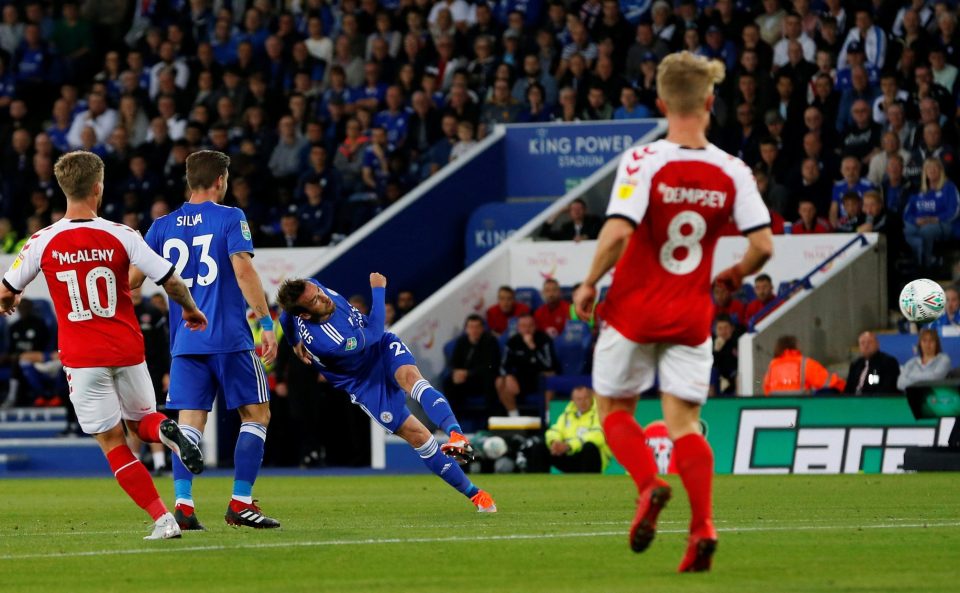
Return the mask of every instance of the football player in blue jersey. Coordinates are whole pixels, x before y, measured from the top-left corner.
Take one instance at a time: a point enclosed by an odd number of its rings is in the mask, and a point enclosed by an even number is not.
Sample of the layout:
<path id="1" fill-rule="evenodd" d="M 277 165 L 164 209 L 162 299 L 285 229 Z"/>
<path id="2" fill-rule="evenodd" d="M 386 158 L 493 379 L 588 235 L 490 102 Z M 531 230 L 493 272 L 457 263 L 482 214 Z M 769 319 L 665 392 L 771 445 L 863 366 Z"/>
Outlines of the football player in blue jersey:
<path id="1" fill-rule="evenodd" d="M 491 496 L 473 484 L 458 465 L 473 459 L 473 451 L 445 397 L 423 378 L 410 351 L 400 338 L 384 329 L 386 277 L 378 273 L 371 273 L 372 304 L 369 316 L 363 315 L 342 296 L 311 279 L 289 279 L 281 284 L 277 299 L 283 310 L 280 320 L 287 340 L 304 362 L 313 365 L 331 385 L 347 392 L 352 402 L 359 406 L 379 425 L 407 441 L 416 451 L 430 470 L 471 500 L 479 512 L 496 512 L 496 506 Z M 443 429 L 450 437 L 448 443 L 440 446 L 432 434 L 406 407 L 406 393 L 418 401 L 432 422 Z"/>
<path id="2" fill-rule="evenodd" d="M 145 238 L 152 249 L 172 263 L 208 316 L 210 330 L 202 333 L 185 331 L 176 324 L 171 324 L 171 366 L 167 409 L 179 410 L 179 424 L 190 439 L 199 443 L 217 392 L 222 392 L 228 409 L 237 409 L 242 422 L 235 450 L 235 480 L 225 519 L 229 525 L 263 528 L 280 527 L 279 522 L 262 514 L 252 497 L 252 489 L 261 465 L 270 413 L 268 384 L 263 365 L 255 353 L 253 338 L 245 316 L 248 306 L 256 313 L 262 330 L 262 356 L 267 365 L 276 357 L 277 347 L 273 324 L 262 283 L 252 263 L 254 249 L 248 224 L 241 209 L 220 205 L 227 190 L 229 157 L 223 153 L 205 150 L 191 154 L 186 160 L 186 177 L 191 197 L 179 209 L 154 221 Z M 176 499 L 175 517 L 183 530 L 203 529 L 196 515 L 192 492 L 192 475 L 176 460 L 173 468 Z M 144 276 L 134 269 L 131 273 L 131 286 L 139 286 Z M 179 306 L 170 302 L 170 317 L 179 318 Z"/>

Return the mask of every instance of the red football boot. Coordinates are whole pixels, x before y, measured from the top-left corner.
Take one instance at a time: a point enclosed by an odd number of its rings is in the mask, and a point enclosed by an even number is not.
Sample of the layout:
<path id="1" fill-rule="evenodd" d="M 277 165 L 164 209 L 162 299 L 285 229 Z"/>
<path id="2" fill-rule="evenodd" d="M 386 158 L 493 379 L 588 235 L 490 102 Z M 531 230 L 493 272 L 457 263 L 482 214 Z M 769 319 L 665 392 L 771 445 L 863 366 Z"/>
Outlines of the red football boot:
<path id="1" fill-rule="evenodd" d="M 671 497 L 671 487 L 667 482 L 658 477 L 654 477 L 650 484 L 644 490 L 637 500 L 637 511 L 629 532 L 630 547 L 634 552 L 639 553 L 647 549 L 652 542 L 656 533 L 656 522 L 659 514 Z"/>
<path id="2" fill-rule="evenodd" d="M 696 530 L 689 536 L 687 549 L 683 559 L 678 568 L 678 572 L 705 572 L 711 569 L 712 557 L 716 550 L 718 542 L 717 533 L 712 523 L 708 522 L 705 526 Z"/>

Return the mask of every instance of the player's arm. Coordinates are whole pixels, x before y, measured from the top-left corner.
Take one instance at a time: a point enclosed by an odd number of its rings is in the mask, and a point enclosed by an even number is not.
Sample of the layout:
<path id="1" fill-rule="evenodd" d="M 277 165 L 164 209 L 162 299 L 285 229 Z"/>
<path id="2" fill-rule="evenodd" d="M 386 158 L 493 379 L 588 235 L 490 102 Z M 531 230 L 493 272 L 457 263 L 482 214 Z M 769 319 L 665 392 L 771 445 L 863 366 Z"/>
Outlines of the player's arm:
<path id="1" fill-rule="evenodd" d="M 370 314 L 368 315 L 369 325 L 362 329 L 367 344 L 373 344 L 379 342 L 385 331 L 385 296 L 386 278 L 381 274 L 375 272 L 370 274 L 370 281 L 372 297 Z"/>
<path id="2" fill-rule="evenodd" d="M 9 315 L 15 311 L 20 300 L 21 294 L 28 284 L 34 280 L 40 270 L 40 246 L 35 245 L 30 249 L 32 241 L 28 241 L 22 248 L 20 252 L 0 282 L 0 314 Z"/>
<path id="3" fill-rule="evenodd" d="M 600 279 L 616 265 L 628 243 L 634 231 L 634 226 L 631 221 L 620 217 L 612 217 L 607 220 L 602 228 L 598 238 L 596 251 L 587 276 L 578 288 L 574 297 L 577 314 L 581 319 L 590 319 L 597 294 L 596 285 Z"/>
<path id="4" fill-rule="evenodd" d="M 129 271 L 128 278 L 130 289 L 133 290 L 140 288 L 145 280 L 146 276 L 141 270 L 135 266 L 131 264 Z"/>
<path id="5" fill-rule="evenodd" d="M 248 305 L 254 312 L 259 321 L 262 331 L 261 337 L 262 351 L 262 358 L 266 364 L 270 364 L 275 360 L 277 352 L 277 344 L 274 332 L 274 326 L 261 280 L 252 263 L 252 255 L 248 252 L 236 252 L 231 255 L 231 263 L 239 286 Z"/>
<path id="6" fill-rule="evenodd" d="M 759 193 L 753 177 L 745 165 L 735 179 L 737 186 L 737 193 L 734 204 L 733 213 L 734 222 L 748 240 L 748 248 L 738 263 L 719 274 L 714 281 L 724 283 L 731 292 L 738 290 L 744 277 L 757 273 L 773 255 L 773 236 L 770 227 L 770 218 L 769 211 Z"/>
<path id="7" fill-rule="evenodd" d="M 206 329 L 207 324 L 207 320 L 204 314 L 200 311 L 184 281 L 171 269 L 171 274 L 165 279 L 160 279 L 158 282 L 170 299 L 180 305 L 182 309 L 182 316 L 186 323 L 186 327 L 194 331 L 202 331 Z"/>

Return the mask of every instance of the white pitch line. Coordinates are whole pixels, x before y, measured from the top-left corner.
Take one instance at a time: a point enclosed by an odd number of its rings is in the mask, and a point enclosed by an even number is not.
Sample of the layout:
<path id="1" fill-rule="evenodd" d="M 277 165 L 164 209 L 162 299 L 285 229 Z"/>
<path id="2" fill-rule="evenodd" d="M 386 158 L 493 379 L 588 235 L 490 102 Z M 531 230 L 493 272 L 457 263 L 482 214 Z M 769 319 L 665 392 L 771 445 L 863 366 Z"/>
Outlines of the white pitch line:
<path id="1" fill-rule="evenodd" d="M 547 534 L 513 534 L 482 536 L 466 536 L 363 539 L 349 540 L 328 540 L 293 542 L 282 542 L 230 545 L 220 545 L 158 548 L 153 546 L 133 549 L 2 555 L 0 560 L 11 560 L 132 555 L 181 552 L 219 551 L 249 549 L 266 549 L 362 545 L 475 542 L 605 537 L 623 537 L 626 533 L 619 531 L 574 532 Z M 869 524 L 834 526 L 823 525 L 734 527 L 723 529 L 721 533 L 842 530 L 883 529 L 934 528 L 960 527 L 960 521 L 943 523 L 887 524 Z M 658 530 L 662 534 L 687 534 L 687 529 Z"/>

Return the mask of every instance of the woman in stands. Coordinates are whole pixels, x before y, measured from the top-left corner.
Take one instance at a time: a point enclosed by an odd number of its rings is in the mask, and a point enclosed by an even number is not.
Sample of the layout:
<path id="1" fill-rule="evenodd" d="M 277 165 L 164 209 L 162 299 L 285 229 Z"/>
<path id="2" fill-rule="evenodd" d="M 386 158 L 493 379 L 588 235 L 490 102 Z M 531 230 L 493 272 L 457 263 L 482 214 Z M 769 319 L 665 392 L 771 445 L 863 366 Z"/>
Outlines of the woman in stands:
<path id="1" fill-rule="evenodd" d="M 934 243 L 954 236 L 954 226 L 960 213 L 960 194 L 955 184 L 947 178 L 942 162 L 936 157 L 929 157 L 924 161 L 920 193 L 916 194 L 910 198 L 904 211 L 904 231 L 905 239 L 914 252 L 918 263 L 925 268 L 933 267 L 938 263 L 933 251 Z"/>
<path id="2" fill-rule="evenodd" d="M 912 358 L 902 365 L 897 385 L 901 391 L 914 384 L 923 381 L 943 380 L 951 369 L 951 361 L 948 355 L 942 351 L 940 339 L 936 331 L 932 329 L 924 329 L 919 332 L 918 355 Z"/>

